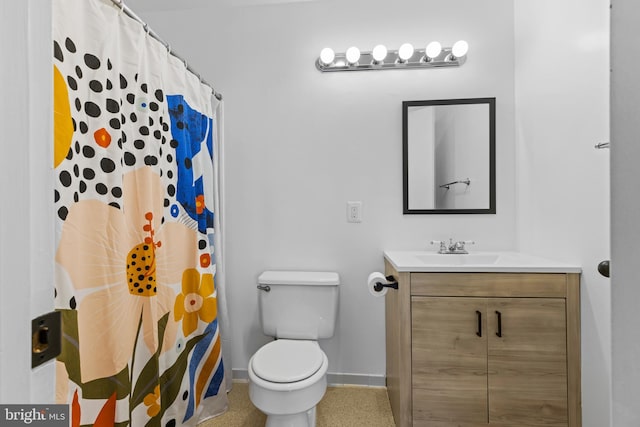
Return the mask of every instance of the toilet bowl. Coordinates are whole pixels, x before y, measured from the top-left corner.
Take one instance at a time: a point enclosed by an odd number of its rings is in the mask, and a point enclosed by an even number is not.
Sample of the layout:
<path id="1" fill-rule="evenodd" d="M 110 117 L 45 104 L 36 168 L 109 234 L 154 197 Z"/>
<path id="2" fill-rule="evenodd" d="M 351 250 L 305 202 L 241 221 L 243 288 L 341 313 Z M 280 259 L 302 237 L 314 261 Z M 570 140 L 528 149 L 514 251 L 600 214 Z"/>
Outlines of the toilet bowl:
<path id="1" fill-rule="evenodd" d="M 315 427 L 316 416 L 315 411 L 316 406 L 325 394 L 327 383 L 326 377 L 328 366 L 328 358 L 320 348 L 317 342 L 310 340 L 296 340 L 280 339 L 270 342 L 262 347 L 254 354 L 249 363 L 249 395 L 252 402 L 257 408 L 267 415 L 266 427 Z"/>

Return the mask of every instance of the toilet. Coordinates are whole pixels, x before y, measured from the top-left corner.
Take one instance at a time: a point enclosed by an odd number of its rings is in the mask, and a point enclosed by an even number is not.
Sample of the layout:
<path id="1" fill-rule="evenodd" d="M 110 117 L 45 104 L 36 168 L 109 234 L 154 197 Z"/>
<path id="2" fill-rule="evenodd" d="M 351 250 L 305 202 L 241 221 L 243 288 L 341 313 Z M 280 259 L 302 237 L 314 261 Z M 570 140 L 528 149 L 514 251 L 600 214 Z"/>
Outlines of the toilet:
<path id="1" fill-rule="evenodd" d="M 316 406 L 326 392 L 328 360 L 317 341 L 334 335 L 338 307 L 339 287 L 339 275 L 333 272 L 266 271 L 258 277 L 258 299 L 260 321 L 265 335 L 271 336 L 276 339 L 264 345 L 251 357 L 248 368 L 250 401 L 261 411 L 267 415 L 266 427 L 316 427 Z"/>

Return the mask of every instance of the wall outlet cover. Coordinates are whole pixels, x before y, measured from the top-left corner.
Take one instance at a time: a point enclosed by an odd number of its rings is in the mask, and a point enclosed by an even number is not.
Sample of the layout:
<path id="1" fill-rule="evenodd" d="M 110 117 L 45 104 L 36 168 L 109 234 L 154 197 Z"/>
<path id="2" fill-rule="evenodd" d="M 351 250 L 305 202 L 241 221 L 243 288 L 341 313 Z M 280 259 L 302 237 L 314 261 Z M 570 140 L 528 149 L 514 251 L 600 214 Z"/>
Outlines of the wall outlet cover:
<path id="1" fill-rule="evenodd" d="M 353 223 L 358 223 L 362 222 L 362 201 L 347 201 L 347 221 Z"/>

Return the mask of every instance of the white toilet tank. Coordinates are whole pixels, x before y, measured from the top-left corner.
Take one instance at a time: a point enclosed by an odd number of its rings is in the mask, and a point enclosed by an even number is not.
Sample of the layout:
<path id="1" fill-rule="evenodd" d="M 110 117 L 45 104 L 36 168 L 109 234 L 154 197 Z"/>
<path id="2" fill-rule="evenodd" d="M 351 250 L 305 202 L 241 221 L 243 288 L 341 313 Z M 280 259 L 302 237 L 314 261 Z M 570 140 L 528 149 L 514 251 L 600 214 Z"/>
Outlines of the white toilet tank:
<path id="1" fill-rule="evenodd" d="M 265 271 L 258 277 L 260 319 L 264 334 L 278 338 L 315 340 L 329 338 L 334 335 L 338 307 L 339 293 L 339 275 L 334 272 L 271 271 Z"/>

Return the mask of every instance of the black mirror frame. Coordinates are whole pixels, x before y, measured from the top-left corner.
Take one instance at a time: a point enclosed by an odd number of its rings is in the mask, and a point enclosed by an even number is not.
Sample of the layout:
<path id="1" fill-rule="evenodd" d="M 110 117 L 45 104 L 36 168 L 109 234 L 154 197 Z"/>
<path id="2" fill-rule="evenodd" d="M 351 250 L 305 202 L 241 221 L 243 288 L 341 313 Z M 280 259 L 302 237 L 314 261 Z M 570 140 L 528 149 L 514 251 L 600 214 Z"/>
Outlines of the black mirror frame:
<path id="1" fill-rule="evenodd" d="M 496 97 L 491 98 L 476 98 L 454 99 L 419 101 L 402 101 L 402 115 L 403 137 L 402 143 L 403 167 L 403 214 L 496 214 L 496 151 L 495 147 L 496 137 Z M 490 187 L 489 192 L 490 203 L 488 209 L 409 209 L 408 190 L 408 108 L 418 106 L 449 105 L 457 105 L 460 104 L 489 104 L 489 183 Z"/>

